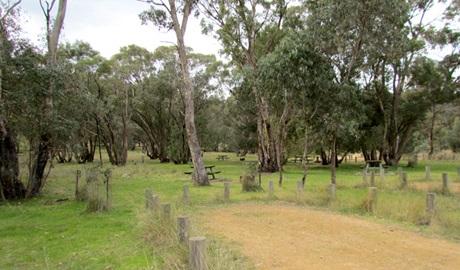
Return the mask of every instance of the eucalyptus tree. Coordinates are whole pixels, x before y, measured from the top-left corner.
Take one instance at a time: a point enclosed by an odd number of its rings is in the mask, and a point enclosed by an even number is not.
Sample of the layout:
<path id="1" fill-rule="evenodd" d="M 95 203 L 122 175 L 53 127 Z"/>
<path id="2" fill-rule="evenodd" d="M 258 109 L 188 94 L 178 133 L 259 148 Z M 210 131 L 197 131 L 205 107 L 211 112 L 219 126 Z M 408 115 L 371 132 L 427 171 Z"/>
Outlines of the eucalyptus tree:
<path id="1" fill-rule="evenodd" d="M 16 135 L 12 129 L 10 122 L 10 114 L 7 107 L 8 91 L 5 87 L 5 83 L 4 79 L 6 74 L 16 74 L 9 70 L 15 46 L 15 41 L 12 35 L 16 28 L 15 22 L 17 17 L 16 8 L 22 1 L 17 1 L 12 4 L 1 1 L 0 12 L 0 200 L 22 198 L 25 194 L 25 187 L 19 178 L 19 163 L 17 149 L 18 142 L 16 140 Z"/>
<path id="2" fill-rule="evenodd" d="M 333 104 L 337 88 L 333 81 L 333 72 L 331 64 L 320 54 L 314 50 L 301 34 L 293 32 L 282 40 L 272 53 L 268 54 L 261 62 L 259 66 L 260 78 L 260 83 L 262 88 L 266 89 L 269 103 L 272 103 L 270 107 L 275 109 L 271 111 L 279 120 L 276 135 L 276 148 L 278 155 L 277 161 L 280 169 L 279 184 L 282 185 L 282 168 L 284 161 L 282 158 L 286 151 L 287 127 L 295 110 L 301 111 L 303 115 L 304 124 L 308 126 L 309 120 L 326 115 L 315 114 L 319 111 L 325 112 L 327 108 Z M 308 141 L 308 133 L 306 133 L 306 141 Z M 303 181 L 305 183 L 305 174 Z M 283 104 L 281 107 L 279 103 Z"/>
<path id="3" fill-rule="evenodd" d="M 210 184 L 208 178 L 202 157 L 195 124 L 194 98 L 194 91 L 190 76 L 189 65 L 184 37 L 186 32 L 189 17 L 197 4 L 197 0 L 186 0 L 182 1 L 170 0 L 166 1 L 142 0 L 150 5 L 150 10 L 143 12 L 140 16 L 144 23 L 151 22 L 159 27 L 169 30 L 173 29 L 176 35 L 177 43 L 177 48 L 179 56 L 182 78 L 185 91 L 185 124 L 187 132 L 187 138 L 194 169 L 193 177 L 196 185 L 205 186 Z"/>
<path id="4" fill-rule="evenodd" d="M 428 10 L 433 7 L 435 1 L 353 1 L 324 0 L 320 1 L 305 1 L 311 13 L 308 19 L 309 31 L 316 41 L 317 46 L 330 58 L 336 69 L 337 81 L 343 85 L 362 85 L 361 89 L 374 92 L 374 98 L 378 105 L 382 128 L 380 133 L 381 141 L 379 148 L 380 152 L 380 159 L 384 158 L 387 164 L 394 165 L 398 163 L 404 150 L 404 146 L 417 122 L 425 114 L 419 113 L 416 117 L 403 107 L 416 104 L 417 95 L 403 93 L 410 88 L 411 68 L 416 58 L 423 53 L 425 45 L 422 35 L 425 26 L 425 16 Z"/>
<path id="5" fill-rule="evenodd" d="M 42 120 L 38 122 L 41 130 L 38 138 L 32 146 L 33 154 L 34 152 L 29 178 L 26 197 L 33 197 L 37 196 L 43 187 L 46 179 L 45 170 L 51 156 L 52 138 L 49 126 L 52 117 L 53 105 L 52 93 L 60 90 L 57 87 L 56 78 L 52 75 L 49 81 L 48 89 L 43 93 L 42 102 Z M 56 0 L 46 1 L 39 0 L 45 17 L 46 27 L 46 40 L 47 46 L 46 65 L 49 71 L 57 71 L 58 67 L 57 58 L 57 51 L 61 32 L 66 14 L 67 0 L 59 0 L 58 9 L 55 18 L 52 17 L 52 13 Z"/>
<path id="6" fill-rule="evenodd" d="M 240 1 L 234 0 L 214 0 L 200 2 L 201 9 L 206 16 L 202 23 L 204 32 L 214 34 L 223 46 L 222 54 L 231 57 L 233 64 L 237 66 L 245 76 L 250 77 L 255 80 L 245 80 L 251 92 L 247 94 L 252 97 L 256 110 L 258 145 L 258 160 L 262 170 L 274 172 L 279 170 L 277 160 L 278 154 L 276 148 L 276 135 L 277 131 L 273 130 L 271 111 L 263 89 L 259 89 L 256 83 L 252 83 L 257 80 L 258 61 L 274 49 L 284 34 L 283 23 L 288 10 L 288 3 L 283 0 L 275 0 L 271 1 L 263 0 Z M 283 128 L 284 123 L 277 128 Z M 284 130 L 278 132 L 284 134 Z"/>
<path id="7" fill-rule="evenodd" d="M 69 139 L 56 146 L 54 151 L 57 152 L 58 158 L 62 160 L 64 154 L 69 155 L 79 163 L 94 162 L 97 147 L 100 146 L 100 129 L 98 115 L 99 109 L 97 101 L 102 99 L 101 94 L 101 78 L 105 73 L 104 69 L 107 69 L 107 63 L 106 59 L 93 49 L 89 43 L 77 40 L 74 44 L 67 43 L 59 48 L 59 57 L 68 62 L 69 70 L 70 88 L 80 97 L 74 101 L 69 107 L 79 111 L 71 117 L 79 123 L 74 133 L 71 134 Z"/>
<path id="8" fill-rule="evenodd" d="M 127 161 L 127 155 L 130 139 L 133 134 L 133 128 L 132 117 L 135 112 L 135 108 L 139 105 L 142 94 L 148 88 L 148 79 L 151 75 L 154 69 L 152 58 L 152 54 L 144 48 L 134 45 L 130 45 L 125 47 L 120 48 L 120 52 L 116 54 L 107 62 L 108 68 L 102 78 L 98 81 L 99 111 L 96 113 L 97 121 L 100 125 L 101 131 L 101 139 L 107 151 L 111 164 L 119 166 L 125 165 Z"/>

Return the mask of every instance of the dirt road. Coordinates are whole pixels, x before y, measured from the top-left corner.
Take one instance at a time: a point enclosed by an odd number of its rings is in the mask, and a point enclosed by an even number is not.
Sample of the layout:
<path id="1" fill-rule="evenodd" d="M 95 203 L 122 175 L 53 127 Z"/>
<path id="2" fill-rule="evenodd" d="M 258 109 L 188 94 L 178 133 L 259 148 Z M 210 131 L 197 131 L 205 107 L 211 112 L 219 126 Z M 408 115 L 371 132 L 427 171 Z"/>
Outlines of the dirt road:
<path id="1" fill-rule="evenodd" d="M 394 226 L 381 225 L 362 218 L 346 216 L 318 211 L 302 207 L 282 205 L 235 205 L 212 211 L 201 218 L 202 225 L 214 233 L 224 236 L 237 249 L 250 258 L 259 269 L 284 269 L 289 270 L 306 269 L 460 269 L 460 244 L 436 239 L 428 238 L 416 233 Z"/>

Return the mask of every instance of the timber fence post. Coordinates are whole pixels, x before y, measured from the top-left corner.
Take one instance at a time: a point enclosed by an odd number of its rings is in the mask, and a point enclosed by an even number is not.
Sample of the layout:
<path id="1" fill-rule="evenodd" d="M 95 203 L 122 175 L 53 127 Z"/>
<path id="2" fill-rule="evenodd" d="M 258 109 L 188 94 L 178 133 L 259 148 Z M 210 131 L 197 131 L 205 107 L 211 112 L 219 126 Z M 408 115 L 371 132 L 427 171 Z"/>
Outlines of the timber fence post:
<path id="1" fill-rule="evenodd" d="M 373 212 L 376 210 L 377 202 L 377 187 L 370 187 L 369 190 L 369 207 L 368 211 Z"/>
<path id="2" fill-rule="evenodd" d="M 224 200 L 227 204 L 230 200 L 230 184 L 229 182 L 225 182 L 224 185 Z"/>
<path id="3" fill-rule="evenodd" d="M 272 199 L 273 198 L 274 190 L 274 183 L 273 181 L 269 181 L 268 184 L 268 188 L 269 192 L 268 195 L 269 199 Z"/>
<path id="4" fill-rule="evenodd" d="M 183 194 L 182 199 L 185 204 L 188 204 L 190 201 L 190 190 L 189 185 L 184 185 L 183 188 Z"/>
<path id="5" fill-rule="evenodd" d="M 446 173 L 442 173 L 442 178 L 443 188 L 443 192 L 449 192 L 449 187 L 448 174 Z"/>
<path id="6" fill-rule="evenodd" d="M 189 238 L 189 217 L 187 216 L 179 216 L 177 217 L 178 231 L 178 238 L 180 242 L 188 242 Z"/>
<path id="7" fill-rule="evenodd" d="M 189 264 L 191 270 L 205 270 L 207 269 L 206 264 L 206 238 L 202 236 L 198 236 L 200 237 L 194 237 L 189 239 Z"/>
<path id="8" fill-rule="evenodd" d="M 146 209 L 153 209 L 153 191 L 151 189 L 147 189 L 146 192 Z"/>
<path id="9" fill-rule="evenodd" d="M 426 181 L 430 181 L 431 177 L 431 173 L 430 168 L 431 167 L 427 166 L 425 168 L 425 179 Z"/>

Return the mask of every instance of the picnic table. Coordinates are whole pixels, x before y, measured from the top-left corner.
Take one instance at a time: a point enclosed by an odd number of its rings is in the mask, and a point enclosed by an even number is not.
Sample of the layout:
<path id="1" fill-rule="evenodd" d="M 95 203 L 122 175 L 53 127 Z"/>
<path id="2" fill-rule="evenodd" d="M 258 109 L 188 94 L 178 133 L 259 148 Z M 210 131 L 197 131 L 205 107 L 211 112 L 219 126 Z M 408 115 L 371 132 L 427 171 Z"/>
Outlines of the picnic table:
<path id="1" fill-rule="evenodd" d="M 368 174 L 369 170 L 379 170 L 388 168 L 388 166 L 384 165 L 382 165 L 382 160 L 366 160 L 366 166 L 362 168 L 365 169 L 366 174 L 367 172 Z"/>
<path id="2" fill-rule="evenodd" d="M 219 155 L 215 158 L 219 161 L 222 161 L 228 159 L 229 159 L 228 155 Z"/>
<path id="3" fill-rule="evenodd" d="M 216 179 L 215 176 L 215 174 L 218 174 L 222 172 L 220 171 L 213 171 L 213 167 L 214 169 L 215 165 L 208 165 L 210 166 L 205 166 L 206 171 L 207 169 L 207 174 L 212 176 L 212 179 Z M 192 172 L 184 172 L 184 174 L 188 174 L 192 175 L 194 173 Z M 193 168 L 193 166 L 189 166 L 192 168 Z"/>
<path id="4" fill-rule="evenodd" d="M 295 155 L 293 159 L 294 159 L 294 163 L 298 162 L 297 161 L 297 160 L 302 161 L 303 159 L 303 155 Z M 311 160 L 312 161 L 314 160 L 309 156 L 306 157 L 306 161 L 308 164 Z"/>

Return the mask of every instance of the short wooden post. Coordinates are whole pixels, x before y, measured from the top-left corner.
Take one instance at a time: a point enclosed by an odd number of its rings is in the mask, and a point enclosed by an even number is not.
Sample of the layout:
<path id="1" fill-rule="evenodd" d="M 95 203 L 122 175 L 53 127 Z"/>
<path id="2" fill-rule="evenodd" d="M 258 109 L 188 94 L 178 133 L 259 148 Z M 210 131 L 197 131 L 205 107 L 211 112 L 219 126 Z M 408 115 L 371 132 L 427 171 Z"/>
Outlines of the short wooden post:
<path id="1" fill-rule="evenodd" d="M 367 183 L 367 171 L 365 170 L 363 170 L 362 173 L 363 182 Z"/>
<path id="2" fill-rule="evenodd" d="M 268 196 L 270 199 L 273 198 L 274 190 L 274 183 L 273 181 L 269 181 L 268 184 L 268 189 L 269 191 Z"/>
<path id="3" fill-rule="evenodd" d="M 153 209 L 155 210 L 159 210 L 160 206 L 160 197 L 158 195 L 154 195 L 152 196 L 153 198 L 152 197 L 153 205 Z"/>
<path id="4" fill-rule="evenodd" d="M 171 205 L 168 203 L 163 203 L 165 204 L 161 204 L 162 210 L 162 217 L 165 219 L 169 219 L 171 215 Z"/>
<path id="5" fill-rule="evenodd" d="M 399 181 L 402 181 L 402 177 L 403 177 L 402 173 L 403 173 L 402 167 L 398 167 L 398 177 Z"/>
<path id="6" fill-rule="evenodd" d="M 190 194 L 189 185 L 184 185 L 183 188 L 183 194 L 182 199 L 184 203 L 188 204 L 190 200 Z"/>
<path id="7" fill-rule="evenodd" d="M 377 204 L 377 187 L 370 187 L 369 190 L 369 207 L 368 211 L 373 212 L 375 211 Z"/>
<path id="8" fill-rule="evenodd" d="M 76 181 L 75 196 L 76 200 L 80 200 L 79 189 L 79 179 L 81 175 L 81 171 L 79 170 L 77 170 L 76 173 Z M 460 170 L 459 171 L 460 173 Z"/>
<path id="9" fill-rule="evenodd" d="M 426 209 L 428 213 L 433 214 L 436 212 L 436 193 L 427 193 L 426 196 Z"/>
<path id="10" fill-rule="evenodd" d="M 142 156 L 141 159 L 141 163 L 144 164 L 144 156 Z"/>
<path id="11" fill-rule="evenodd" d="M 303 195 L 303 185 L 301 181 L 297 181 L 297 196 L 300 197 Z"/>
<path id="12" fill-rule="evenodd" d="M 177 217 L 178 231 L 178 238 L 180 242 L 187 242 L 189 238 L 189 217 L 187 216 L 179 216 Z"/>
<path id="13" fill-rule="evenodd" d="M 153 209 L 153 191 L 151 189 L 147 189 L 146 192 L 146 208 L 149 209 Z"/>
<path id="14" fill-rule="evenodd" d="M 230 184 L 229 182 L 225 182 L 224 185 L 224 200 L 227 204 L 230 200 Z"/>
<path id="15" fill-rule="evenodd" d="M 460 184 L 460 167 L 458 167 L 457 170 L 457 175 L 458 181 Z"/>
<path id="16" fill-rule="evenodd" d="M 375 172 L 373 171 L 371 171 L 370 186 L 373 187 L 375 186 Z"/>
<path id="17" fill-rule="evenodd" d="M 408 182 L 407 179 L 407 172 L 403 172 L 402 175 L 402 186 L 403 188 L 407 187 Z"/>
<path id="18" fill-rule="evenodd" d="M 202 236 L 198 236 L 200 237 L 193 237 L 189 239 L 189 266 L 191 270 L 205 270 L 207 269 L 206 262 L 206 238 Z"/>
<path id="19" fill-rule="evenodd" d="M 380 167 L 380 180 L 383 181 L 385 180 L 385 169 L 382 167 Z"/>
<path id="20" fill-rule="evenodd" d="M 446 173 L 442 173 L 443 190 L 444 192 L 448 192 L 449 191 L 449 187 L 448 174 Z"/>
<path id="21" fill-rule="evenodd" d="M 431 167 L 427 166 L 425 168 L 425 179 L 426 181 L 430 181 L 431 177 L 430 168 Z"/>
<path id="22" fill-rule="evenodd" d="M 335 184 L 329 184 L 328 189 L 328 195 L 329 199 L 333 200 L 334 199 L 335 199 L 336 188 Z"/>

